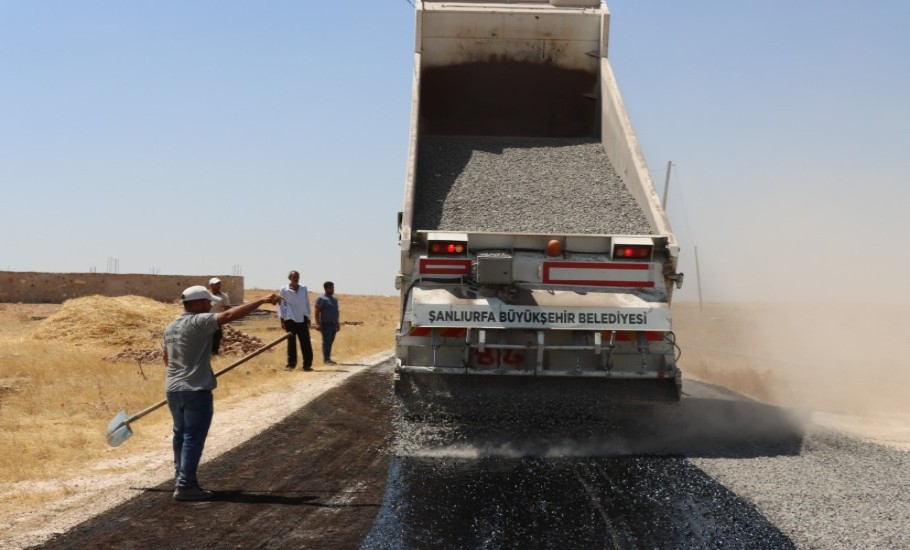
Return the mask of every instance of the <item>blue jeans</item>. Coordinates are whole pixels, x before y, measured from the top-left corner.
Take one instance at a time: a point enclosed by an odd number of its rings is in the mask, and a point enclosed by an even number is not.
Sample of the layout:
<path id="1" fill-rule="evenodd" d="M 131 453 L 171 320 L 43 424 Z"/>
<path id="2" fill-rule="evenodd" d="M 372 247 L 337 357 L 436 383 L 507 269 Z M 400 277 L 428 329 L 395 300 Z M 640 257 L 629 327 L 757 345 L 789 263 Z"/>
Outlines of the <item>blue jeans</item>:
<path id="1" fill-rule="evenodd" d="M 320 328 L 322 335 L 322 346 L 323 360 L 327 361 L 331 359 L 331 353 L 332 347 L 337 331 L 337 324 L 333 322 L 331 323 L 320 323 Z"/>
<path id="2" fill-rule="evenodd" d="M 213 416 L 213 396 L 211 391 L 178 391 L 166 393 L 167 402 L 173 418 L 173 441 L 175 476 L 177 488 L 184 489 L 198 485 L 197 471 Z"/>

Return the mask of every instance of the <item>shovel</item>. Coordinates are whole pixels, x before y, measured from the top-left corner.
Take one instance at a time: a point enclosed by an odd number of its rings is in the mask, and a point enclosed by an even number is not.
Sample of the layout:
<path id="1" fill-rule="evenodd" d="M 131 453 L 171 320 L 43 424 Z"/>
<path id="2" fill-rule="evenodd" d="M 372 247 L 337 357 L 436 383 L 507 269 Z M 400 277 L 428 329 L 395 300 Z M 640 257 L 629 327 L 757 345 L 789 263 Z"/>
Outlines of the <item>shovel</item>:
<path id="1" fill-rule="evenodd" d="M 112 419 L 107 428 L 106 439 L 109 446 L 116 447 L 120 445 L 133 435 L 130 424 L 163 406 L 168 402 L 165 399 L 127 418 L 126 412 L 122 410 Z M 213 376 L 217 377 L 231 370 L 271 348 L 290 337 L 292 333 L 286 333 L 281 337 L 245 356 L 226 367 L 216 372 Z"/>

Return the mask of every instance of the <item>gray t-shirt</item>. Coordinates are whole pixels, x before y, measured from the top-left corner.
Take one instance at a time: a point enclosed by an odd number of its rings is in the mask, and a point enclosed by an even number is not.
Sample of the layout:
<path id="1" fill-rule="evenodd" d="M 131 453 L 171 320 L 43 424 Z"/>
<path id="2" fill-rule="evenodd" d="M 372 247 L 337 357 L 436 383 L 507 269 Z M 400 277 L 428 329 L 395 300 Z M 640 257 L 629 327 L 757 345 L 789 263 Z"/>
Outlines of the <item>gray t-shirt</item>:
<path id="1" fill-rule="evenodd" d="M 331 296 L 323 295 L 318 297 L 315 304 L 320 312 L 320 323 L 334 323 L 339 321 L 339 308 L 337 298 L 333 295 Z"/>
<path id="2" fill-rule="evenodd" d="M 168 357 L 168 362 L 165 383 L 167 392 L 176 391 L 188 391 L 213 390 L 217 384 L 211 364 L 212 336 L 219 328 L 215 313 L 184 313 L 168 326 L 164 333 L 164 342 Z"/>

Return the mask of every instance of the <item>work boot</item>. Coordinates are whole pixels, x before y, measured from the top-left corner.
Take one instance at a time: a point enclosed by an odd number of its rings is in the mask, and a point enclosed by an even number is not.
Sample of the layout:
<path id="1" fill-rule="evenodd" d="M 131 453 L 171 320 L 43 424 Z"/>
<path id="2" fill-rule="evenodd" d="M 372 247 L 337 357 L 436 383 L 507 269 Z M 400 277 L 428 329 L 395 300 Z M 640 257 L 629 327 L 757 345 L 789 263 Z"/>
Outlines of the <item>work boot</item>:
<path id="1" fill-rule="evenodd" d="M 210 499 L 214 496 L 213 492 L 205 490 L 197 485 L 192 487 L 183 489 L 179 488 L 176 488 L 172 498 L 177 501 L 197 501 Z"/>

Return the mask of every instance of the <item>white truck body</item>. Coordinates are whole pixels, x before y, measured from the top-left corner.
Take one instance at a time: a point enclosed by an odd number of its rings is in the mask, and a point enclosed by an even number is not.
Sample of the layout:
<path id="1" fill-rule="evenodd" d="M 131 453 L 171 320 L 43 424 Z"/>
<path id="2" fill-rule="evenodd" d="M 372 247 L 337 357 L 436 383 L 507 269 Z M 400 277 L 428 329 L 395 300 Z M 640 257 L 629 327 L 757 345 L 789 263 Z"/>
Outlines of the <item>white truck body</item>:
<path id="1" fill-rule="evenodd" d="M 662 385 L 662 394 L 678 399 L 680 378 L 670 312 L 672 289 L 683 281 L 676 269 L 679 247 L 660 204 L 608 60 L 609 13 L 605 5 L 587 0 L 552 0 L 548 2 L 418 2 L 409 152 L 403 211 L 399 215 L 401 266 L 395 283 L 401 294 L 401 321 L 397 335 L 396 386 L 413 379 L 535 377 L 542 385 L 569 378 L 594 387 L 608 387 L 612 380 L 635 380 Z M 610 199 L 601 199 L 599 177 L 617 188 L 609 191 L 634 206 L 637 225 L 623 221 L 629 206 L 613 211 Z"/>

